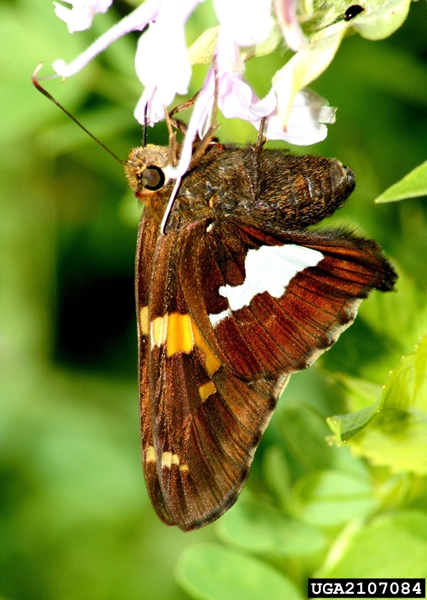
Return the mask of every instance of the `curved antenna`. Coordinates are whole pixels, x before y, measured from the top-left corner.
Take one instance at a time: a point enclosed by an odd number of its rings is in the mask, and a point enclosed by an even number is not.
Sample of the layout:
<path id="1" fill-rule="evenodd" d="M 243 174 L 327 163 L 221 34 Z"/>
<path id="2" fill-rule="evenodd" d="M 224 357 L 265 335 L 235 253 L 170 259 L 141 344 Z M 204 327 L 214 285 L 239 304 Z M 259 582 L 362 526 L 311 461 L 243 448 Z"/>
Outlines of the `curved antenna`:
<path id="1" fill-rule="evenodd" d="M 37 78 L 38 73 L 42 67 L 43 63 L 39 63 L 34 71 L 32 75 L 32 82 L 35 88 L 59 108 L 71 119 L 87 134 L 104 149 L 116 160 L 121 164 L 125 166 L 126 161 L 121 160 L 117 155 L 106 146 L 99 140 L 87 129 L 66 109 L 44 88 L 40 84 Z"/>

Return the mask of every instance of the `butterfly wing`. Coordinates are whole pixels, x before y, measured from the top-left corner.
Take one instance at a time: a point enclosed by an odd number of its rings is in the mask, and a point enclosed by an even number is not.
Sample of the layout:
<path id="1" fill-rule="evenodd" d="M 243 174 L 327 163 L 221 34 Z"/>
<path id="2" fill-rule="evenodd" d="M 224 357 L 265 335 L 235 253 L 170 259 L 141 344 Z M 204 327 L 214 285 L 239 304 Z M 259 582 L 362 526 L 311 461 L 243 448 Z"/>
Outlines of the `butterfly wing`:
<path id="1" fill-rule="evenodd" d="M 203 220 L 159 236 L 157 223 L 142 216 L 137 257 L 137 299 L 139 316 L 140 386 L 143 454 L 146 483 L 152 503 L 162 520 L 186 530 L 198 528 L 216 519 L 234 503 L 248 474 L 255 450 L 290 374 L 308 366 L 325 350 L 329 348 L 355 317 L 359 303 L 373 288 L 387 290 L 393 287 L 395 274 L 376 243 L 340 230 L 307 234 L 302 232 L 270 235 L 248 226 L 224 225 Z"/>
<path id="2" fill-rule="evenodd" d="M 271 379 L 306 368 L 324 351 L 330 347 L 354 320 L 360 301 L 374 289 L 386 291 L 393 288 L 396 275 L 376 242 L 360 238 L 345 230 L 326 230 L 317 232 L 289 232 L 268 234 L 249 226 L 239 226 L 232 223 L 212 225 L 201 222 L 195 224 L 182 249 L 180 269 L 184 293 L 190 311 L 209 346 L 229 369 L 249 381 L 261 378 Z"/>
<path id="3" fill-rule="evenodd" d="M 154 266 L 154 257 L 153 250 L 156 246 L 158 237 L 158 225 L 154 220 L 147 217 L 145 210 L 141 217 L 138 235 L 136 258 L 136 296 L 139 364 L 139 385 L 142 453 L 145 479 L 148 493 L 152 504 L 156 509 L 159 516 L 165 523 L 173 525 L 174 521 L 170 517 L 164 501 L 156 466 L 154 448 L 154 434 L 151 413 L 151 398 L 149 369 L 150 347 L 150 332 L 149 301 L 152 275 Z"/>
<path id="4" fill-rule="evenodd" d="M 218 357 L 209 347 L 189 310 L 180 282 L 179 262 L 186 231 L 172 232 L 165 236 L 159 236 L 155 222 L 143 216 L 139 234 L 137 261 L 137 299 L 139 318 L 141 425 L 144 468 L 147 487 L 152 503 L 161 519 L 168 524 L 175 524 L 185 531 L 205 525 L 218 517 L 234 503 L 248 474 L 253 455 L 274 408 L 280 391 L 288 380 L 286 376 L 267 381 L 246 382 L 223 365 Z"/>

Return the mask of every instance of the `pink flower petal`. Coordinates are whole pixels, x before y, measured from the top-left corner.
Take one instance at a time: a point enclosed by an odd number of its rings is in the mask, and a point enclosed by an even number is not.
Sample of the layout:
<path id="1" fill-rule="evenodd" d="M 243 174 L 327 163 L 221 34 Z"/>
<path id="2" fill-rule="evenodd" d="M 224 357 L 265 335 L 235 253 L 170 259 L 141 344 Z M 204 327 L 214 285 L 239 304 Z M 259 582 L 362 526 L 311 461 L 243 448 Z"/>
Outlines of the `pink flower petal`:
<path id="1" fill-rule="evenodd" d="M 98 13 L 105 13 L 112 4 L 112 0 L 63 0 L 67 3 L 72 5 L 71 9 L 63 6 L 57 2 L 54 2 L 56 15 L 67 24 L 69 32 L 82 31 L 87 29 L 91 26 L 94 15 Z"/>
<path id="2" fill-rule="evenodd" d="M 273 25 L 273 21 L 271 15 L 271 0 L 258 0 L 250 2 L 247 0 L 214 0 L 214 7 L 223 32 L 228 38 L 241 46 L 251 46 L 265 40 L 269 35 Z"/>
<path id="3" fill-rule="evenodd" d="M 144 29 L 148 23 L 152 22 L 157 16 L 161 0 L 146 0 L 146 2 L 133 11 L 94 42 L 89 48 L 73 61 L 67 65 L 63 60 L 59 59 L 53 63 L 53 68 L 60 76 L 65 77 L 71 76 L 78 72 L 91 60 L 98 54 L 104 50 L 114 41 L 123 35 L 132 31 Z"/>
<path id="4" fill-rule="evenodd" d="M 309 44 L 298 22 L 296 14 L 297 4 L 297 0 L 276 0 L 275 5 L 277 18 L 282 31 L 282 33 L 289 48 L 295 51 L 305 48 Z"/>
<path id="5" fill-rule="evenodd" d="M 201 0 L 163 0 L 160 6 L 156 22 L 150 25 L 149 30 L 142 35 L 139 40 L 135 60 L 135 64 L 138 77 L 145 87 L 144 91 L 135 111 L 135 116 L 139 122 L 144 123 L 145 107 L 148 103 L 148 123 L 153 124 L 164 117 L 164 108 L 170 105 L 177 94 L 185 95 L 188 91 L 188 87 L 192 72 L 188 57 L 187 47 L 185 37 L 185 24 L 190 14 Z"/>

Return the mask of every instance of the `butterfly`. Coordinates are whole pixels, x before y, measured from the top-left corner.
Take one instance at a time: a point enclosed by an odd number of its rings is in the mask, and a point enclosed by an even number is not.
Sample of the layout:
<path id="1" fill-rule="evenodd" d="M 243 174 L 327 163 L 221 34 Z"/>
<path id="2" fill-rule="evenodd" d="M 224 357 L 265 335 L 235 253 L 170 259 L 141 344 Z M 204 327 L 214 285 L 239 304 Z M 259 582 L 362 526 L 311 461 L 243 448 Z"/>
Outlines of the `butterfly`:
<path id="1" fill-rule="evenodd" d="M 285 151 L 265 149 L 261 126 L 256 145 L 221 144 L 215 137 L 215 112 L 206 136 L 194 142 L 191 162 L 177 189 L 173 177 L 181 150 L 171 126 L 186 134 L 186 126 L 172 115 L 194 104 L 196 96 L 165 114 L 170 136 L 169 147 L 146 145 L 132 149 L 127 161 L 123 161 L 96 138 L 38 82 L 39 63 L 32 76 L 32 84 L 123 165 L 131 188 L 144 205 L 139 227 L 136 257 L 136 291 L 142 455 L 148 495 L 161 521 L 189 532 L 217 519 L 234 504 L 249 473 L 255 451 L 291 374 L 306 368 L 335 343 L 341 333 L 354 321 L 360 303 L 372 290 L 391 291 L 398 277 L 377 242 L 359 237 L 347 229 L 307 229 L 334 213 L 344 203 L 355 187 L 354 173 L 337 160 L 312 155 L 295 156 Z M 361 11 L 355 4 L 345 13 L 349 20 Z"/>
<path id="2" fill-rule="evenodd" d="M 139 227 L 136 260 L 136 299 L 138 319 L 140 404 L 142 449 L 146 486 L 153 506 L 163 522 L 189 532 L 215 520 L 234 504 L 248 475 L 257 446 L 291 374 L 309 367 L 321 353 L 330 348 L 355 318 L 359 304 L 373 290 L 392 291 L 397 275 L 375 241 L 364 239 L 345 229 L 306 229 L 335 212 L 355 189 L 354 173 L 337 160 L 308 155 L 296 156 L 281 150 L 264 149 L 263 142 L 243 147 L 211 139 L 194 143 L 193 156 L 166 221 L 165 214 L 174 183 L 169 170 L 177 162 L 170 147 L 150 145 L 133 149 L 125 166 L 126 177 L 144 207 Z"/>

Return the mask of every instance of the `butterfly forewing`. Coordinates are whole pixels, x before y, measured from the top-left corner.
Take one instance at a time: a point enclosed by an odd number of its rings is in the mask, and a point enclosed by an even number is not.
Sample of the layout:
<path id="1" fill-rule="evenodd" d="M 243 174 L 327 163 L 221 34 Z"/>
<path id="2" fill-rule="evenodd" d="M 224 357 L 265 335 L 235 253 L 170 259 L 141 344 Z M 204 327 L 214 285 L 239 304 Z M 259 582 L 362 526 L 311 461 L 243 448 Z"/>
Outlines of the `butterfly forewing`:
<path id="1" fill-rule="evenodd" d="M 161 519 L 168 524 L 174 524 L 169 515 L 164 500 L 158 477 L 155 457 L 153 427 L 150 402 L 151 395 L 149 370 L 150 342 L 149 298 L 154 260 L 153 250 L 156 246 L 159 228 L 155 221 L 147 217 L 147 213 L 143 212 L 141 219 L 138 236 L 136 259 L 136 296 L 138 335 L 140 405 L 142 449 L 144 470 L 147 489 L 152 503 Z"/>
<path id="2" fill-rule="evenodd" d="M 147 484 L 151 498 L 160 517 L 167 523 L 177 524 L 183 530 L 193 529 L 214 520 L 234 502 L 247 476 L 254 452 L 277 401 L 276 381 L 254 383 L 250 385 L 224 366 L 209 346 L 196 323 L 182 291 L 178 265 L 187 231 L 169 233 L 156 239 L 155 252 L 150 254 L 143 249 L 146 235 L 147 244 L 152 241 L 155 228 L 143 220 L 139 247 L 141 259 L 138 263 L 138 302 L 148 307 L 149 325 L 140 326 L 141 396 L 142 439 Z M 280 382 L 282 388 L 285 382 L 284 377 Z"/>

